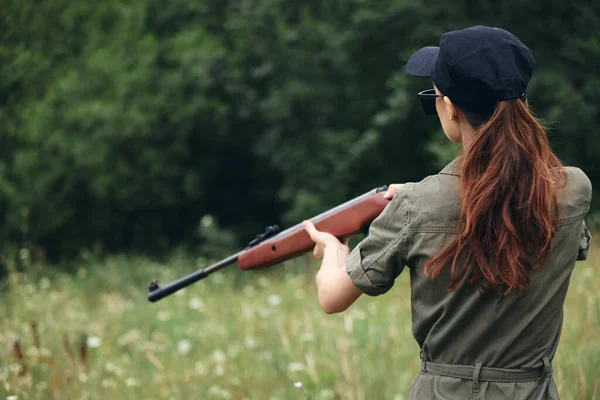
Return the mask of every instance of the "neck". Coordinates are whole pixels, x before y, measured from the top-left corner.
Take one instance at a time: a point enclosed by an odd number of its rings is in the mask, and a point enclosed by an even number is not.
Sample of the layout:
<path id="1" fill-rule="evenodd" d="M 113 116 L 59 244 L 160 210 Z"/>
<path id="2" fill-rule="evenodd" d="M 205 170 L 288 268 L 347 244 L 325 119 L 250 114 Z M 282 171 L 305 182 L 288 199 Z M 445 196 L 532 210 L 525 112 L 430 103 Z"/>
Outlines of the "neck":
<path id="1" fill-rule="evenodd" d="M 475 135 L 475 131 L 473 127 L 467 122 L 461 119 L 460 124 L 460 128 L 461 132 L 462 140 L 463 151 L 466 152 L 471 145 L 474 139 Z"/>

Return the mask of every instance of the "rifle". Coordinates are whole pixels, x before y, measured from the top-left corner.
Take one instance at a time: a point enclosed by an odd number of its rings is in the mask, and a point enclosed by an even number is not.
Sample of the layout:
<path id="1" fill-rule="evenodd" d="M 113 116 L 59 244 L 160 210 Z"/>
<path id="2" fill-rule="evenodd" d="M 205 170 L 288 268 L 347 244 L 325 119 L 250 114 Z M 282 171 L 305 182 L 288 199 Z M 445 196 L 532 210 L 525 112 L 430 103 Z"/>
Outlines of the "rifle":
<path id="1" fill-rule="evenodd" d="M 249 243 L 245 249 L 218 262 L 179 279 L 165 286 L 161 286 L 157 280 L 152 281 L 149 285 L 148 301 L 154 302 L 190 285 L 216 271 L 237 262 L 240 269 L 245 270 L 260 269 L 294 258 L 313 249 L 315 245 L 301 223 L 280 232 L 279 227 L 275 225 L 267 227 L 264 233 L 258 235 Z M 310 219 L 318 230 L 331 233 L 342 241 L 349 237 L 362 232 L 368 232 L 368 228 L 373 220 L 382 212 L 390 201 L 383 197 L 388 186 L 382 186 L 337 206 Z"/>

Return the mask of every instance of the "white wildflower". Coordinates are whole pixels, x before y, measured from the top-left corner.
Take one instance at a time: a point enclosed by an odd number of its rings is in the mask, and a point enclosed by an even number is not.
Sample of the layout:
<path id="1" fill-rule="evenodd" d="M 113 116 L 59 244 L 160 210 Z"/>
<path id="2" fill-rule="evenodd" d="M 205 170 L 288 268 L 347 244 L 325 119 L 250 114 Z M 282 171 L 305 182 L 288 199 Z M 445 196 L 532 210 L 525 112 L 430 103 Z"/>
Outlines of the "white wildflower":
<path id="1" fill-rule="evenodd" d="M 118 376 L 120 377 L 121 376 L 124 374 L 124 370 L 119 366 L 109 361 L 105 365 L 106 370 L 113 373 Z"/>
<path id="2" fill-rule="evenodd" d="M 223 376 L 224 374 L 224 369 L 223 365 L 220 364 L 215 367 L 214 371 L 217 376 Z"/>
<path id="3" fill-rule="evenodd" d="M 256 291 L 253 286 L 249 285 L 248 285 L 244 287 L 243 292 L 247 297 L 252 297 L 255 295 Z"/>
<path id="4" fill-rule="evenodd" d="M 399 394 L 395 396 L 394 399 L 395 400 L 405 400 L 405 399 L 404 395 L 400 394 Z"/>
<path id="5" fill-rule="evenodd" d="M 160 321 L 165 322 L 163 321 L 168 321 L 171 317 L 170 313 L 167 311 L 159 311 L 157 314 L 157 319 Z"/>
<path id="6" fill-rule="evenodd" d="M 317 398 L 319 400 L 331 400 L 335 398 L 335 394 L 333 390 L 329 389 L 323 389 L 318 393 Z"/>
<path id="7" fill-rule="evenodd" d="M 39 284 L 40 288 L 44 290 L 48 289 L 51 285 L 51 283 L 49 279 L 45 277 L 41 279 Z"/>
<path id="8" fill-rule="evenodd" d="M 214 223 L 214 219 L 212 215 L 207 214 L 202 217 L 200 221 L 200 225 L 204 228 L 208 228 L 212 226 Z"/>
<path id="9" fill-rule="evenodd" d="M 212 354 L 212 359 L 217 363 L 223 363 L 226 359 L 227 358 L 224 352 L 220 350 L 215 350 Z"/>
<path id="10" fill-rule="evenodd" d="M 302 342 L 313 342 L 315 339 L 315 335 L 311 332 L 306 332 L 302 334 L 300 338 Z"/>
<path id="11" fill-rule="evenodd" d="M 19 364 L 13 363 L 15 364 L 9 364 L 8 367 L 9 371 L 13 374 L 16 375 L 20 374 L 22 370 L 22 366 Z"/>
<path id="12" fill-rule="evenodd" d="M 300 362 L 293 362 L 288 365 L 288 371 L 292 372 L 296 372 L 305 370 L 306 368 L 304 364 Z"/>
<path id="13" fill-rule="evenodd" d="M 21 260 L 25 261 L 29 260 L 30 256 L 30 250 L 26 248 L 23 248 L 19 250 L 19 253 Z"/>
<path id="14" fill-rule="evenodd" d="M 88 336 L 87 339 L 86 343 L 89 348 L 97 348 L 101 346 L 102 342 L 102 341 L 99 337 L 93 336 Z"/>
<path id="15" fill-rule="evenodd" d="M 374 314 L 376 313 L 377 309 L 377 305 L 375 303 L 371 302 L 368 307 L 368 309 L 369 313 Z"/>
<path id="16" fill-rule="evenodd" d="M 78 378 L 80 382 L 85 383 L 88 381 L 88 377 L 87 374 L 83 373 L 79 373 Z"/>
<path id="17" fill-rule="evenodd" d="M 193 310 L 201 310 L 203 307 L 203 303 L 201 299 L 194 297 L 195 298 L 191 298 L 188 303 L 188 307 Z"/>
<path id="18" fill-rule="evenodd" d="M 104 379 L 103 381 L 102 379 L 101 385 L 102 387 L 107 388 L 112 387 L 116 387 L 117 385 L 115 381 L 111 379 Z"/>
<path id="19" fill-rule="evenodd" d="M 12 396 L 8 396 L 7 395 L 6 400 L 18 400 L 18 397 L 16 396 L 10 395 Z"/>
<path id="20" fill-rule="evenodd" d="M 231 398 L 231 394 L 226 390 L 218 386 L 214 386 L 210 388 L 208 392 L 213 396 L 215 396 L 223 399 L 227 399 Z"/>
<path id="21" fill-rule="evenodd" d="M 245 344 L 246 348 L 251 349 L 255 348 L 257 344 L 257 343 L 256 339 L 253 336 L 249 335 L 251 336 L 247 336 L 245 340 Z"/>
<path id="22" fill-rule="evenodd" d="M 183 297 L 186 291 L 185 287 L 184 289 L 180 289 L 180 290 L 174 293 L 174 296 L 179 297 Z"/>
<path id="23" fill-rule="evenodd" d="M 298 388 L 302 388 L 303 384 L 301 381 L 298 381 L 294 383 L 294 387 Z"/>
<path id="24" fill-rule="evenodd" d="M 178 351 L 181 354 L 187 354 L 191 349 L 191 344 L 188 340 L 184 339 L 183 339 L 179 341 L 177 345 Z"/>
<path id="25" fill-rule="evenodd" d="M 30 347 L 26 349 L 26 354 L 31 357 L 38 357 L 40 356 L 40 352 L 38 348 L 34 347 Z"/>
<path id="26" fill-rule="evenodd" d="M 282 300 L 282 299 L 279 295 L 273 294 L 268 297 L 268 302 L 271 306 L 275 307 L 281 304 Z"/>
<path id="27" fill-rule="evenodd" d="M 132 377 L 130 377 L 125 380 L 125 385 L 128 387 L 139 386 L 139 385 L 138 381 L 134 378 Z"/>
<path id="28" fill-rule="evenodd" d="M 269 280 L 265 277 L 263 276 L 258 279 L 258 285 L 264 288 L 268 287 L 270 284 Z"/>

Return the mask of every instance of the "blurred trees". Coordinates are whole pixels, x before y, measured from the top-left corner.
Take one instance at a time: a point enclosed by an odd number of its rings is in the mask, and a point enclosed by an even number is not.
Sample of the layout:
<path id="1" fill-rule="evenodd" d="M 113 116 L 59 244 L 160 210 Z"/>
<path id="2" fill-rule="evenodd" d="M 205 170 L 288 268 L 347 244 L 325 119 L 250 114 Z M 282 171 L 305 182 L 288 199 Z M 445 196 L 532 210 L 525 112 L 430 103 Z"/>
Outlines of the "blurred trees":
<path id="1" fill-rule="evenodd" d="M 563 162 L 581 166 L 596 185 L 600 180 L 600 172 L 593 156 L 600 153 L 600 107 L 596 98 L 600 92 L 600 2 L 457 0 L 451 4 L 429 1 L 390 0 L 374 1 L 360 0 L 304 1 L 278 0 L 160 1 L 156 0 L 87 2 L 79 0 L 44 2 L 5 0 L 0 12 L 0 228 L 3 244 L 40 245 L 53 257 L 73 255 L 81 248 L 96 245 L 108 250 L 158 250 L 193 239 L 200 219 L 208 213 L 245 242 L 269 223 L 293 223 L 381 184 L 417 180 L 438 170 L 454 155 L 436 121 L 421 114 L 415 93 L 430 86 L 428 81 L 405 76 L 404 65 L 414 50 L 425 45 L 436 45 L 442 32 L 478 24 L 498 26 L 513 32 L 535 52 L 537 65 L 528 95 L 535 112 L 549 123 L 551 141 Z"/>

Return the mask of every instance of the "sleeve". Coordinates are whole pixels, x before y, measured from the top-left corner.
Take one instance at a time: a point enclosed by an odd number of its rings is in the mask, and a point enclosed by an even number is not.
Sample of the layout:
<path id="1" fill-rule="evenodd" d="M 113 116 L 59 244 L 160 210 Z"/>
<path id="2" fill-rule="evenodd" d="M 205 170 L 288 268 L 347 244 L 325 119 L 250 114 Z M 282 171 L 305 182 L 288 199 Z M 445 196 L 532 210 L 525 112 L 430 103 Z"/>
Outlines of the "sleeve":
<path id="1" fill-rule="evenodd" d="M 346 260 L 346 270 L 354 285 L 367 295 L 376 296 L 387 292 L 393 285 L 395 280 L 404 269 L 405 243 L 406 230 L 404 226 L 407 220 L 406 210 L 403 206 L 403 198 L 400 189 L 385 209 L 372 223 L 367 237 L 356 246 L 348 256 Z"/>
<path id="2" fill-rule="evenodd" d="M 580 236 L 579 246 L 579 250 L 578 254 L 577 261 L 582 261 L 587 259 L 587 255 L 591 245 L 591 235 L 589 230 L 588 230 L 584 221 L 582 224 L 582 228 Z"/>

